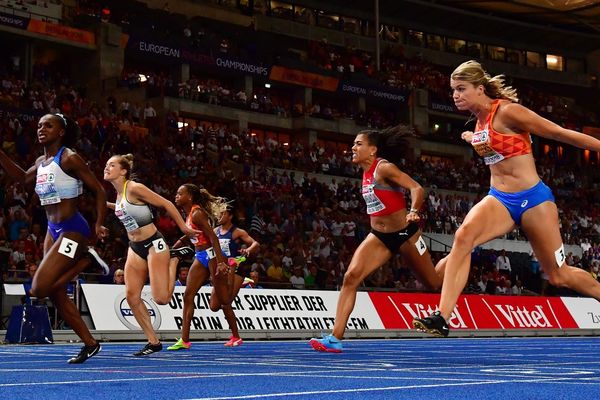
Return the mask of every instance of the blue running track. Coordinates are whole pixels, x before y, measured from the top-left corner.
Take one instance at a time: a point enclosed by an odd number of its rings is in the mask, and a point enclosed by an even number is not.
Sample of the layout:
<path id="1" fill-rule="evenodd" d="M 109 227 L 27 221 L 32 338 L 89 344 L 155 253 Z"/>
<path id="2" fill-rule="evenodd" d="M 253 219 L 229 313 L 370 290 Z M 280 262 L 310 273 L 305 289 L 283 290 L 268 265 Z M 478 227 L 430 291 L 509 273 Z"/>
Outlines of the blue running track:
<path id="1" fill-rule="evenodd" d="M 224 348 L 221 343 L 194 342 L 191 350 L 175 352 L 164 351 L 145 358 L 130 356 L 144 344 L 104 344 L 101 353 L 81 365 L 68 365 L 65 360 L 79 351 L 79 344 L 0 346 L 0 399 L 68 400 L 101 399 L 292 399 L 523 399 L 596 399 L 600 393 L 600 338 L 503 338 L 499 339 L 428 339 L 344 341 L 344 354 L 319 353 L 312 350 L 306 341 L 266 342 L 247 342 L 239 348 Z"/>

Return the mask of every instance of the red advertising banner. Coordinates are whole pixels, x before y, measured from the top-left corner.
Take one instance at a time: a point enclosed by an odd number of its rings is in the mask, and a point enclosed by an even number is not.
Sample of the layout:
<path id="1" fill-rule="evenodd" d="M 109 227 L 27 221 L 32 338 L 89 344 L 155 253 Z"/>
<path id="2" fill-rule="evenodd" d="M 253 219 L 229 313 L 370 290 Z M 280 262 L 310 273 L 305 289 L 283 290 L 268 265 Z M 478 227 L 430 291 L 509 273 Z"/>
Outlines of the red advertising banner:
<path id="1" fill-rule="evenodd" d="M 95 34 L 91 32 L 62 25 L 49 23 L 44 21 L 32 19 L 29 22 L 27 29 L 28 31 L 76 42 L 93 45 L 95 44 Z"/>
<path id="2" fill-rule="evenodd" d="M 317 74 L 294 69 L 287 68 L 279 66 L 272 66 L 269 78 L 272 80 L 314 88 L 332 92 L 337 90 L 339 82 L 339 78 L 331 77 Z"/>
<path id="3" fill-rule="evenodd" d="M 579 327 L 560 298 L 517 296 L 499 296 L 465 295 L 460 297 L 448 325 L 453 329 L 575 329 Z M 429 315 L 436 310 L 439 300 L 440 294 L 375 293 L 368 293 L 386 329 L 412 329 L 412 320 L 416 317 L 421 318 Z"/>

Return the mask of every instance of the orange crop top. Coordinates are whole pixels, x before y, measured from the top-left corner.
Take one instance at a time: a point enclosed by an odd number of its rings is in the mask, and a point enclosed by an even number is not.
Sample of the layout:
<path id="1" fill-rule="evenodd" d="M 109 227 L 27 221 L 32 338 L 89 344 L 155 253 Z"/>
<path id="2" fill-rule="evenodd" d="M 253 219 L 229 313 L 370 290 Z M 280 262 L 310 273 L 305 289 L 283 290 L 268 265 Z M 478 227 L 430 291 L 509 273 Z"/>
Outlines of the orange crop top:
<path id="1" fill-rule="evenodd" d="M 532 153 L 531 138 L 529 131 L 517 134 L 505 134 L 494 130 L 492 126 L 492 122 L 497 110 L 501 103 L 502 99 L 497 99 L 493 101 L 491 111 L 487 118 L 482 128 L 478 122 L 471 143 L 477 153 L 483 158 L 486 165 L 492 165 L 509 158 L 521 155 Z"/>
<path id="2" fill-rule="evenodd" d="M 190 242 L 196 247 L 204 245 L 208 243 L 208 240 L 203 232 L 201 232 L 190 238 Z M 196 209 L 197 210 L 202 208 L 199 205 L 193 204 L 189 214 L 187 215 L 186 222 L 187 226 L 192 229 L 198 230 L 201 228 L 196 226 L 193 222 L 193 215 Z"/>

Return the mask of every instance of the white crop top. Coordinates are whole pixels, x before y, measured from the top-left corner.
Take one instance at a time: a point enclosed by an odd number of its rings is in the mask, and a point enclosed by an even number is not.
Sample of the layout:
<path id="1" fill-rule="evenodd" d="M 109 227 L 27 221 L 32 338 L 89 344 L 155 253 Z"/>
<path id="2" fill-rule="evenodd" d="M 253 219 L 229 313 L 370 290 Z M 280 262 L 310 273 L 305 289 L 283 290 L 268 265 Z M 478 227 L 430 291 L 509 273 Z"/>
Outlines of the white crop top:
<path id="1" fill-rule="evenodd" d="M 127 181 L 125 181 L 123 190 L 120 201 L 115 203 L 115 214 L 124 226 L 127 232 L 130 232 L 147 225 L 153 223 L 153 215 L 148 205 L 146 204 L 132 204 L 127 199 L 126 193 Z"/>
<path id="2" fill-rule="evenodd" d="M 38 166 L 36 180 L 35 191 L 39 197 L 42 206 L 60 203 L 64 199 L 76 198 L 82 194 L 83 190 L 83 186 L 82 181 L 71 176 L 64 172 L 60 165 L 62 155 L 65 149 L 63 145 L 53 159 L 48 165 L 44 166 L 43 163 Z"/>

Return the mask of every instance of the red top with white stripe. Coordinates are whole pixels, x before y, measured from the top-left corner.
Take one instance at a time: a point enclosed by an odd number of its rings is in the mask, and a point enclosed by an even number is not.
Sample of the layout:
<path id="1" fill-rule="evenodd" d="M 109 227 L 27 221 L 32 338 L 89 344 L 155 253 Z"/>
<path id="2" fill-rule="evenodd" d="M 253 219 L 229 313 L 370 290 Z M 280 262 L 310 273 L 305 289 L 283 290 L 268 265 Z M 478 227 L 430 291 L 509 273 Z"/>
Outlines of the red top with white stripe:
<path id="1" fill-rule="evenodd" d="M 371 216 L 383 216 L 392 214 L 395 212 L 406 208 L 406 202 L 403 189 L 379 184 L 376 179 L 376 172 L 377 168 L 381 162 L 387 160 L 377 158 L 368 170 L 363 173 L 362 186 L 362 195 L 366 203 L 367 209 L 367 213 Z"/>

